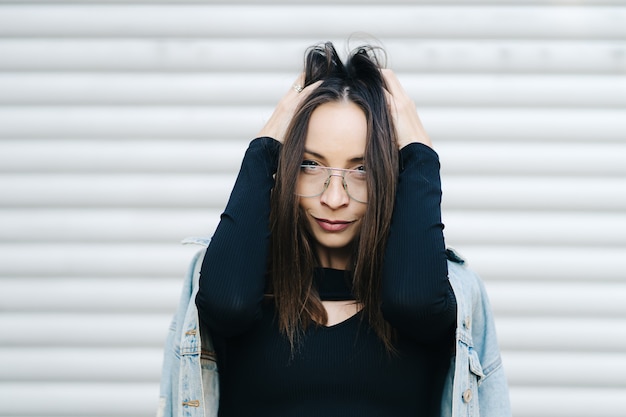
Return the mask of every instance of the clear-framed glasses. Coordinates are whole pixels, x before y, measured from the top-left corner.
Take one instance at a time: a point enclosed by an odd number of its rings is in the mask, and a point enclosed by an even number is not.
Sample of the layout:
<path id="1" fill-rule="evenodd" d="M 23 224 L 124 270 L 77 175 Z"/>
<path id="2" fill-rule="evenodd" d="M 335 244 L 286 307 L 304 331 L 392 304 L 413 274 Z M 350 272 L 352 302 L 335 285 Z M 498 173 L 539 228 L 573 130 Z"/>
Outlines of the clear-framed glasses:
<path id="1" fill-rule="evenodd" d="M 341 177 L 343 187 L 349 197 L 354 200 L 361 203 L 367 203 L 367 197 L 366 171 L 362 169 L 347 169 L 327 167 L 316 165 L 308 165 L 304 164 L 300 166 L 300 172 L 298 180 L 297 195 L 301 197 L 316 197 L 322 195 L 327 188 L 333 176 Z"/>

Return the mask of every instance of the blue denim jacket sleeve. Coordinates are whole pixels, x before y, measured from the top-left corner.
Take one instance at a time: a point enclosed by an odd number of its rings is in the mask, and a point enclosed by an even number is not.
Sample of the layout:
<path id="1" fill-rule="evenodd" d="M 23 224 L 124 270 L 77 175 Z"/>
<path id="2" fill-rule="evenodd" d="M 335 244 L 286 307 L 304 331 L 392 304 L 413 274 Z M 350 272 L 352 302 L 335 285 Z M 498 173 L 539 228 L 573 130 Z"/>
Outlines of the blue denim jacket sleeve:
<path id="1" fill-rule="evenodd" d="M 482 282 L 478 275 L 464 265 L 464 261 L 457 257 L 457 261 L 448 261 L 450 282 L 457 300 L 456 353 L 448 375 L 442 399 L 442 417 L 510 417 L 511 413 L 507 381 L 502 364 L 495 328 L 494 318 L 486 291 Z"/>
<path id="2" fill-rule="evenodd" d="M 459 257 L 454 261 L 448 261 L 449 278 L 457 301 L 456 353 L 447 376 L 442 399 L 442 417 L 511 417 L 507 382 L 502 365 L 492 312 L 483 283 L 475 273 L 465 266 Z M 200 334 L 197 313 L 194 301 L 197 290 L 200 266 L 204 253 L 202 249 L 193 259 L 184 281 L 180 302 L 171 324 L 165 346 L 159 408 L 156 417 L 217 417 L 219 399 L 218 371 L 209 334 Z M 183 242 L 206 246 L 209 239 L 191 238 Z"/>
<path id="3" fill-rule="evenodd" d="M 199 273 L 204 253 L 204 248 L 194 256 L 184 280 L 179 304 L 171 323 L 165 345 L 160 388 L 160 397 L 156 417 L 216 417 L 219 399 L 218 371 L 210 335 L 201 334 L 198 319 L 197 309 L 194 301 L 198 288 Z M 206 247 L 210 239 L 200 238 L 189 238 L 182 242 L 186 244 L 195 244 Z"/>

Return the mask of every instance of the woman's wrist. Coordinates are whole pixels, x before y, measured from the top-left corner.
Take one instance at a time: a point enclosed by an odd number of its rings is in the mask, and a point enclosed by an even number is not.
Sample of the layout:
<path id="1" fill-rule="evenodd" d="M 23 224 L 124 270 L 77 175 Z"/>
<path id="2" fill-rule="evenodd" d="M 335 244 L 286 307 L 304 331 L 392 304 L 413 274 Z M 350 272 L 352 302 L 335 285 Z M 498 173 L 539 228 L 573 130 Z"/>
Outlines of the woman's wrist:
<path id="1" fill-rule="evenodd" d="M 419 143 L 427 146 L 431 148 L 433 148 L 432 143 L 428 137 L 424 137 L 426 138 L 414 139 L 402 140 L 398 140 L 398 146 L 400 150 L 401 150 L 407 146 L 414 143 Z"/>
<path id="2" fill-rule="evenodd" d="M 439 157 L 436 151 L 426 144 L 419 142 L 411 142 L 399 150 L 400 158 L 400 172 L 404 171 L 408 166 L 433 161 L 439 167 Z"/>

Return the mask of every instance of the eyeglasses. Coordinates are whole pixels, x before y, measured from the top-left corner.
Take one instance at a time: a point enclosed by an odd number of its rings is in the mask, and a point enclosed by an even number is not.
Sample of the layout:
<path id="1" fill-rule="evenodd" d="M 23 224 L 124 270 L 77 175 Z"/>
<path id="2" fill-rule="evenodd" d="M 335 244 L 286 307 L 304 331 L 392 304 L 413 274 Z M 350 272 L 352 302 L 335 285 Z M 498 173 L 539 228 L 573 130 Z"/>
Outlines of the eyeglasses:
<path id="1" fill-rule="evenodd" d="M 297 189 L 297 195 L 304 197 L 316 197 L 322 195 L 327 188 L 333 176 L 341 177 L 343 187 L 349 197 L 358 202 L 363 203 L 367 202 L 366 170 L 358 169 L 345 169 L 303 164 L 300 167 L 299 179 Z"/>

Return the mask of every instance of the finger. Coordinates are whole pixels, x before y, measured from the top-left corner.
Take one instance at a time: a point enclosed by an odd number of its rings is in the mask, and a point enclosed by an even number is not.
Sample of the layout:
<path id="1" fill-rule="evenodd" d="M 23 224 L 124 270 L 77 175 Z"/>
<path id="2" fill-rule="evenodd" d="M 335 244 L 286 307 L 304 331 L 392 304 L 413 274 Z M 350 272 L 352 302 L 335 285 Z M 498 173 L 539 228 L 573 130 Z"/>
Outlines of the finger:
<path id="1" fill-rule="evenodd" d="M 393 96 L 389 91 L 385 90 L 384 89 L 384 93 L 387 105 L 393 119 L 395 120 L 397 117 L 397 109 L 395 104 L 395 100 Z"/>
<path id="2" fill-rule="evenodd" d="M 290 92 L 300 93 L 303 91 L 304 87 L 305 76 L 304 72 L 301 72 L 297 77 L 293 83 Z"/>
<path id="3" fill-rule="evenodd" d="M 284 95 L 276 106 L 272 114 L 259 133 L 259 136 L 268 136 L 273 138 L 280 142 L 284 142 L 284 136 L 288 126 L 298 107 L 307 96 L 321 83 L 317 82 L 297 92 L 293 86 Z M 296 79 L 295 83 L 303 82 L 304 78 L 303 72 Z"/>
<path id="4" fill-rule="evenodd" d="M 304 88 L 300 89 L 295 88 L 296 86 L 295 84 L 293 89 L 292 87 L 292 93 L 295 94 L 291 96 L 292 101 L 294 108 L 298 106 L 322 83 L 322 81 L 320 80 Z"/>
<path id="5" fill-rule="evenodd" d="M 383 76 L 386 86 L 389 91 L 393 95 L 394 91 L 398 91 L 401 87 L 399 81 L 397 77 L 393 71 L 389 69 L 383 69 L 382 72 Z"/>
<path id="6" fill-rule="evenodd" d="M 400 121 L 399 118 L 398 103 L 397 99 L 402 97 L 403 92 L 400 85 L 398 80 L 393 71 L 386 69 L 382 71 L 386 86 L 386 89 L 384 89 L 384 94 L 386 99 L 388 110 L 396 127 L 396 133 L 399 133 L 397 128 Z"/>
<path id="7" fill-rule="evenodd" d="M 322 84 L 323 80 L 319 80 L 314 83 L 307 86 L 302 90 L 301 95 L 307 96 L 318 87 Z"/>
<path id="8" fill-rule="evenodd" d="M 408 97 L 408 96 L 397 76 L 392 70 L 388 69 L 382 70 L 384 80 L 391 95 L 397 98 Z"/>

